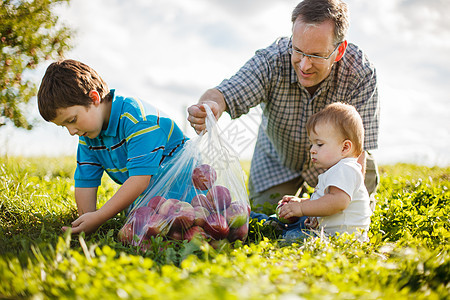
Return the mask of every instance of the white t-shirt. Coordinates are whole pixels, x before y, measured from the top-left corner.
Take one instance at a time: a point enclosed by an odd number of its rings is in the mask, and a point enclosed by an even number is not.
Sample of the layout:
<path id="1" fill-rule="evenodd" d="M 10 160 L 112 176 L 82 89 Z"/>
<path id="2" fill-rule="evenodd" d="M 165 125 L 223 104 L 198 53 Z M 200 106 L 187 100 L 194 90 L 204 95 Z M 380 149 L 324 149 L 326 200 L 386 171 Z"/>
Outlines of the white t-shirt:
<path id="1" fill-rule="evenodd" d="M 325 172 L 318 176 L 318 183 L 310 200 L 316 200 L 326 194 L 330 186 L 334 186 L 342 190 L 350 196 L 351 201 L 347 208 L 343 211 L 330 216 L 318 218 L 320 227 L 323 227 L 325 233 L 331 234 L 348 232 L 349 234 L 354 233 L 362 240 L 366 239 L 369 228 L 372 212 L 369 205 L 370 199 L 366 188 L 364 184 L 364 179 L 361 171 L 361 167 L 356 158 L 344 158 Z M 359 236 L 358 232 L 364 230 L 363 236 Z"/>

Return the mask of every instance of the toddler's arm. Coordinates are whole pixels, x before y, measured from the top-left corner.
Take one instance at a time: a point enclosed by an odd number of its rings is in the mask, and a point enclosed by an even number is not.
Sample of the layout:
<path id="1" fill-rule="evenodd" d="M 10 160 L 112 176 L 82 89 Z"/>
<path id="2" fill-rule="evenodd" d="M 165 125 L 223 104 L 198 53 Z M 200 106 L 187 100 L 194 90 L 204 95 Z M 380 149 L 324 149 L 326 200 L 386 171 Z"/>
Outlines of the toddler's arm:
<path id="1" fill-rule="evenodd" d="M 340 212 L 344 210 L 350 203 L 351 199 L 349 195 L 340 189 L 331 185 L 328 189 L 328 193 L 322 197 L 316 200 L 312 201 L 303 201 L 299 202 L 295 201 L 291 201 L 282 206 L 279 213 L 280 217 L 285 218 L 307 216 L 329 216 Z"/>
<path id="2" fill-rule="evenodd" d="M 89 233 L 95 231 L 100 226 L 115 215 L 129 206 L 147 187 L 152 176 L 130 176 L 114 195 L 98 210 L 86 212 L 73 222 L 72 223 L 72 233 L 77 233 L 84 232 Z M 67 227 L 63 227 L 63 231 L 67 229 Z"/>

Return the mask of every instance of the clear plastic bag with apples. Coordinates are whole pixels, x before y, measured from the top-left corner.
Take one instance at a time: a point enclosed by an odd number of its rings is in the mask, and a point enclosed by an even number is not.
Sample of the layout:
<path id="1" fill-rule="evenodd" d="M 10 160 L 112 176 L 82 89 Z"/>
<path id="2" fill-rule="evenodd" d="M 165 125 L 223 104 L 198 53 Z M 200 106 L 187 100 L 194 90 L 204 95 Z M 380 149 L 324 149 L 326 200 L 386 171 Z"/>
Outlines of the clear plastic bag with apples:
<path id="1" fill-rule="evenodd" d="M 232 242 L 239 240 L 243 241 L 247 238 L 250 208 L 244 177 L 244 173 L 241 167 L 238 156 L 226 142 L 220 134 L 215 117 L 208 106 L 204 105 L 207 112 L 206 125 L 206 130 L 197 137 L 188 141 L 179 154 L 164 165 L 158 175 L 154 176 L 151 183 L 152 187 L 140 200 L 129 214 L 125 224 L 119 232 L 119 238 L 122 242 L 134 245 L 139 245 L 145 249 L 151 242 L 151 237 L 158 235 L 168 239 L 181 240 L 191 240 L 196 236 L 212 241 L 225 240 Z"/>

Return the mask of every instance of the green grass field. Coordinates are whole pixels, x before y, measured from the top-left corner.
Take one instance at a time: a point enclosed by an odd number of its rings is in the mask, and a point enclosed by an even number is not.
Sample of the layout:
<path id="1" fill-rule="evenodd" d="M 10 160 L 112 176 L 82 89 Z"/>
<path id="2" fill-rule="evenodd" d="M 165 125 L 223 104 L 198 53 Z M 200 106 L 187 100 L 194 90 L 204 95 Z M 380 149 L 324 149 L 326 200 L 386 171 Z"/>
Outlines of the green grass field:
<path id="1" fill-rule="evenodd" d="M 151 249 L 145 253 L 134 247 L 121 245 L 117 239 L 117 233 L 124 221 L 124 215 L 119 215 L 105 224 L 94 234 L 88 236 L 64 234 L 59 229 L 76 218 L 76 208 L 73 197 L 74 158 L 35 158 L 31 159 L 0 157 L 0 299 L 32 298 L 37 299 L 170 299 L 449 299 L 450 295 L 450 200 L 450 168 L 432 168 L 401 164 L 381 167 L 381 184 L 377 196 L 378 204 L 372 219 L 369 243 L 360 243 L 347 236 L 329 239 L 316 238 L 288 245 L 278 240 L 272 230 L 251 219 L 249 237 L 245 243 L 221 244 L 216 250 L 204 242 L 169 242 L 158 238 L 154 240 Z M 104 203 L 119 187 L 106 177 L 99 191 L 100 204 Z M 248 170 L 248 163 L 244 163 L 244 169 Z"/>

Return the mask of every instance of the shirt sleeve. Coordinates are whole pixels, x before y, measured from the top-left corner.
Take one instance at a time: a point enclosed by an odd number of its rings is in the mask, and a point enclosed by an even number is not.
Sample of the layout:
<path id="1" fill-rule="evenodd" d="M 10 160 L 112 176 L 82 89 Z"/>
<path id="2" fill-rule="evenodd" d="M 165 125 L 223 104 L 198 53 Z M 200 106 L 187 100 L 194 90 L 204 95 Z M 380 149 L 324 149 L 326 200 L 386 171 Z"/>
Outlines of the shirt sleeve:
<path id="1" fill-rule="evenodd" d="M 380 111 L 378 93 L 377 77 L 375 68 L 364 58 L 362 65 L 362 69 L 359 74 L 360 80 L 356 86 L 349 91 L 348 100 L 350 104 L 354 105 L 357 110 L 360 114 L 362 119 L 365 131 L 364 146 L 364 150 L 372 150 L 378 148 L 378 139 L 379 125 Z"/>
<path id="2" fill-rule="evenodd" d="M 220 85 L 216 87 L 224 96 L 227 106 L 227 110 L 232 119 L 237 118 L 244 114 L 248 113 L 251 108 L 256 106 L 267 99 L 270 90 L 271 72 L 272 69 L 264 53 L 264 50 L 259 50 L 237 73 L 230 78 L 222 81 Z"/>
<path id="3" fill-rule="evenodd" d="M 150 121 L 141 121 L 134 124 L 127 123 L 125 126 L 125 133 L 128 153 L 127 164 L 127 168 L 130 176 L 147 175 L 154 175 L 158 172 L 163 153 L 169 138 L 170 128 L 166 128 L 166 122 L 162 122 L 158 123 Z"/>
<path id="4" fill-rule="evenodd" d="M 102 166 L 95 155 L 90 151 L 88 146 L 84 140 L 80 137 L 77 152 L 77 165 L 74 177 L 75 181 L 75 187 L 85 188 L 98 187 L 101 183 L 101 179 L 104 171 Z"/>
<path id="5" fill-rule="evenodd" d="M 356 170 L 352 167 L 346 164 L 340 163 L 340 164 L 330 169 L 329 169 L 326 180 L 324 190 L 326 194 L 330 186 L 336 187 L 340 189 L 350 196 L 351 200 L 352 200 L 356 187 L 358 187 L 360 183 L 360 178 Z"/>

